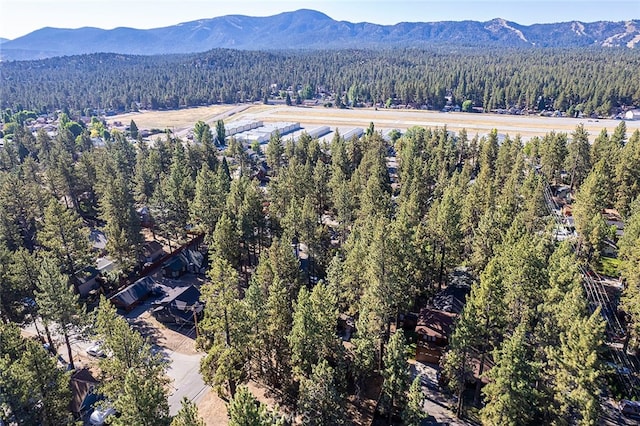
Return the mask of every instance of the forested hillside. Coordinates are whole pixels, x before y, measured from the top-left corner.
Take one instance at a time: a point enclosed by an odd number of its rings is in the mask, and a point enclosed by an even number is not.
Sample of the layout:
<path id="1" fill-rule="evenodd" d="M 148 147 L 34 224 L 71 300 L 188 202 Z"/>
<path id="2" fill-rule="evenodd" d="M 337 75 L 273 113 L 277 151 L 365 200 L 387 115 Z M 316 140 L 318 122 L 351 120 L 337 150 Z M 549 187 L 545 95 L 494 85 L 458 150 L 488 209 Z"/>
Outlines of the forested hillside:
<path id="1" fill-rule="evenodd" d="M 7 396 L 8 412 L 27 420 L 52 414 L 66 397 L 63 374 L 23 375 L 44 349 L 21 341 L 10 322 L 22 323 L 36 316 L 59 325 L 63 335 L 94 323 L 93 333 L 103 336 L 115 356 L 99 363 L 106 381 L 100 388 L 123 414 L 118 424 L 153 419 L 155 424 L 168 424 L 163 363 L 154 355 L 132 355 L 123 342 L 132 342 L 136 354 L 146 354 L 149 348 L 103 300 L 94 318 L 81 311 L 67 281 L 90 258 L 86 225 L 97 217 L 108 239 L 106 251 L 126 273 L 135 268 L 142 240 L 137 207 L 147 206 L 157 222 L 157 236 L 180 243 L 187 239 L 187 231 L 202 233 L 209 250 L 209 278 L 202 288 L 205 314 L 199 325 L 198 347 L 207 353 L 201 362 L 201 376 L 221 395 L 230 399 L 229 411 L 236 424 L 246 424 L 246 415 L 263 424 L 284 420 L 279 412 L 257 406 L 243 384 L 253 379 L 274 392 L 288 418 L 310 425 L 351 424 L 355 407 L 377 383 L 380 391 L 379 418 L 416 425 L 422 416 L 420 386 L 410 386 L 406 347 L 416 339 L 400 329 L 400 315 L 420 309 L 431 296 L 448 285 L 451 271 L 462 264 L 476 278 L 443 362 L 449 388 L 461 396 L 469 385 L 475 386 L 475 397 L 466 401 L 477 406 L 483 423 L 498 426 L 519 418 L 519 424 L 594 424 L 599 414 L 599 395 L 617 380 L 602 364 L 605 325 L 599 310 L 589 304 L 582 287 L 580 265 L 597 263 L 609 232 L 603 224 L 602 208 L 617 205 L 632 228 L 621 243 L 623 269 L 629 284 L 624 300 L 633 336 L 638 329 L 637 231 L 640 158 L 640 132 L 627 136 L 623 122 L 610 136 L 605 129 L 590 149 L 583 127 L 569 135 L 552 133 L 524 144 L 517 136 L 498 143 L 497 130 L 484 137 L 416 127 L 386 142 L 372 124 L 363 138 L 346 140 L 337 135 L 327 146 L 307 136 L 294 143 L 274 135 L 263 151 L 268 170 L 265 187 L 252 177 L 260 165 L 235 139 L 218 148 L 211 128 L 200 122 L 195 143 L 187 143 L 168 134 L 151 145 L 116 131 L 103 133 L 108 139 L 105 147 L 94 147 L 85 129 L 76 138 L 68 128 L 69 118 L 61 113 L 59 135 L 32 134 L 16 123 L 14 137 L 2 147 L 0 159 L 0 231 L 2 332 L 12 339 L 2 341 L 0 387 Z M 555 242 L 553 221 L 544 194 L 548 184 L 564 182 L 577 191 L 575 206 L 578 249 Z M 340 313 L 354 318 L 355 332 L 349 344 L 343 343 L 336 331 Z M 52 385 L 32 399 L 27 393 L 44 380 Z M 489 383 L 482 388 L 474 376 L 484 372 Z M 129 403 L 142 394 L 150 396 L 136 406 Z M 37 309 L 23 302 L 35 294 Z M 397 170 L 389 171 L 391 156 L 397 160 Z M 370 53 L 351 52 L 366 61 Z M 149 64 L 156 60 L 131 59 Z"/>
<path id="2" fill-rule="evenodd" d="M 397 105 L 440 110 L 448 104 L 469 110 L 473 107 L 482 107 L 485 111 L 513 108 L 520 112 L 562 111 L 571 116 L 581 113 L 607 116 L 621 112 L 623 108 L 640 104 L 640 76 L 636 71 L 640 53 L 630 49 L 587 50 L 557 49 L 499 49 L 440 48 L 427 50 L 413 49 L 379 51 L 357 50 L 297 52 L 287 51 L 269 53 L 220 49 L 198 54 L 167 56 L 133 56 L 110 54 L 96 54 L 31 61 L 0 63 L 3 80 L 0 105 L 16 112 L 23 109 L 50 112 L 61 109 L 90 116 L 95 110 L 120 112 L 141 109 L 164 109 L 223 103 L 253 102 L 279 98 L 285 101 L 287 91 L 293 102 L 311 98 L 333 106 L 370 105 L 390 106 Z"/>
<path id="3" fill-rule="evenodd" d="M 534 48 L 557 47 L 571 48 L 604 47 L 633 48 L 638 46 L 639 20 L 583 22 L 578 21 L 524 25 L 498 18 L 485 22 L 472 21 L 402 22 L 392 25 L 382 25 L 366 22 L 337 21 L 318 11 L 304 9 L 265 17 L 234 15 L 198 20 L 161 28 L 141 29 L 119 27 L 108 30 L 90 27 L 67 29 L 46 27 L 7 42 L 0 53 L 0 60 L 22 60 L 103 52 L 150 55 L 204 52 L 216 48 L 231 47 L 242 50 L 385 48 L 436 46 L 511 48 L 515 47 Z M 628 17 L 635 19 L 630 10 Z"/>

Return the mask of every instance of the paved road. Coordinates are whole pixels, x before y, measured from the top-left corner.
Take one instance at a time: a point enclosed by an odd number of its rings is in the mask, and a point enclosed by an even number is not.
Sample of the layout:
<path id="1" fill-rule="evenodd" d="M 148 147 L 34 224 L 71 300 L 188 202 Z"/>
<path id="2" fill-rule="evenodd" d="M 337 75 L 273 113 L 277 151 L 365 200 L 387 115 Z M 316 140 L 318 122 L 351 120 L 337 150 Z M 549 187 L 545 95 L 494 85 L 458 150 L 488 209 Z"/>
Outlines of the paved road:
<path id="1" fill-rule="evenodd" d="M 199 371 L 199 364 L 203 354 L 189 355 L 173 352 L 168 354 L 170 361 L 167 371 L 167 375 L 173 380 L 169 398 L 170 414 L 175 415 L 180 408 L 182 398 L 185 396 L 193 402 L 197 404 L 205 393 L 208 387 L 203 381 Z"/>
<path id="2" fill-rule="evenodd" d="M 437 372 L 439 368 L 431 365 L 416 362 L 411 369 L 413 378 L 418 373 L 422 375 L 422 386 L 425 396 L 424 411 L 429 414 L 428 419 L 421 425 L 426 426 L 471 426 L 475 424 L 457 418 L 454 413 L 449 407 L 454 407 L 455 403 L 452 399 L 447 397 L 440 389 L 437 380 Z"/>

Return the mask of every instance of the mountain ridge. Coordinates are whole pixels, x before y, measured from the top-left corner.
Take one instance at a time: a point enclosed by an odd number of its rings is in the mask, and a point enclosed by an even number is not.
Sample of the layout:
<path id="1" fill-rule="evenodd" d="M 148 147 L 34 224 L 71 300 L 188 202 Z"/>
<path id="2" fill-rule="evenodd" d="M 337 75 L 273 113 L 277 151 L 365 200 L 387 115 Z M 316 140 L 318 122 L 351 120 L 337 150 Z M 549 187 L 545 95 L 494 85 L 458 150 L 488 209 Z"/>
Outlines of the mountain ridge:
<path id="1" fill-rule="evenodd" d="M 640 20 L 583 22 L 575 21 L 547 24 L 522 25 L 499 17 L 485 22 L 469 20 L 462 21 L 402 22 L 392 25 L 383 25 L 366 22 L 337 21 L 321 12 L 309 9 L 302 9 L 270 16 L 258 17 L 231 15 L 185 22 L 170 26 L 148 29 L 121 27 L 107 30 L 93 27 L 70 29 L 45 27 L 13 40 L 2 41 L 1 60 L 26 60 L 50 57 L 102 52 L 145 55 L 201 52 L 217 48 L 231 48 L 243 50 L 323 49 L 401 47 L 423 47 L 442 44 L 473 46 L 508 47 L 615 47 L 634 48 L 640 44 Z"/>

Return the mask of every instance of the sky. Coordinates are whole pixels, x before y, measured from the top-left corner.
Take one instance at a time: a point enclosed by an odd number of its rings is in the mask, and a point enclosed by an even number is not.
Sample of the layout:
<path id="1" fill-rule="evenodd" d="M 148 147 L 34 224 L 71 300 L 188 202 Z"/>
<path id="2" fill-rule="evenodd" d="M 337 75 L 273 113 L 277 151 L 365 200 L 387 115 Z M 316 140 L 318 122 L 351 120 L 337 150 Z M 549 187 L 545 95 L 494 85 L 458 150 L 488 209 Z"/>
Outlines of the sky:
<path id="1" fill-rule="evenodd" d="M 303 8 L 318 10 L 337 20 L 383 24 L 394 24 L 400 22 L 460 21 L 465 20 L 487 21 L 499 17 L 525 25 L 576 20 L 590 22 L 601 20 L 620 21 L 640 18 L 640 0 L 492 0 L 303 0 L 111 0 L 0 0 L 0 37 L 14 39 L 43 27 L 74 28 L 89 26 L 107 29 L 118 27 L 129 27 L 143 29 L 162 27 L 195 20 L 234 14 L 254 16 L 267 16 Z"/>

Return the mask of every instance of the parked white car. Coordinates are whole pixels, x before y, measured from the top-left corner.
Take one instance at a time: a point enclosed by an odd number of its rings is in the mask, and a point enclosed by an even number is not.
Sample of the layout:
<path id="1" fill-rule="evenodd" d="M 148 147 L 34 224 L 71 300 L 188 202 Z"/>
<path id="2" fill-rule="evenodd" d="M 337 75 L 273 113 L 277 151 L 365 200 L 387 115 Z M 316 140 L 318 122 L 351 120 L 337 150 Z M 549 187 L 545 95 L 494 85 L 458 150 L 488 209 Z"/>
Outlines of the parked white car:
<path id="1" fill-rule="evenodd" d="M 91 346 L 86 349 L 86 353 L 91 356 L 96 357 L 104 357 L 105 353 L 102 349 L 102 342 L 98 341 L 99 342 L 94 342 Z"/>
<path id="2" fill-rule="evenodd" d="M 89 419 L 89 424 L 93 426 L 103 426 L 108 421 L 108 417 L 116 414 L 116 410 L 111 406 L 107 406 L 103 408 L 98 408 L 94 410 Z"/>

